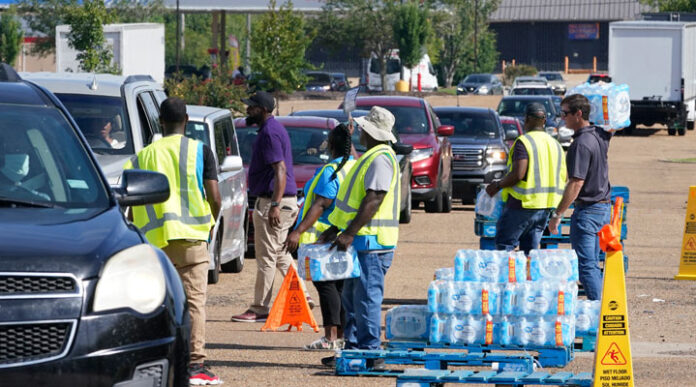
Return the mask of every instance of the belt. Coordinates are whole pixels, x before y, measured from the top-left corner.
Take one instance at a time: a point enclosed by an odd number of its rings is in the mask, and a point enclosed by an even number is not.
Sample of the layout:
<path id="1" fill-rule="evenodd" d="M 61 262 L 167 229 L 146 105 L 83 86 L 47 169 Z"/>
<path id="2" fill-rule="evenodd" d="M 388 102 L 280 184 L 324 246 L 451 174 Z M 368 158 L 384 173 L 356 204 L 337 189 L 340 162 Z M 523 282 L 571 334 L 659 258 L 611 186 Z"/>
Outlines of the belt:
<path id="1" fill-rule="evenodd" d="M 575 206 L 578 207 L 586 207 L 595 204 L 607 204 L 611 203 L 611 200 L 604 200 L 592 202 L 588 201 L 576 200 L 575 202 Z"/>

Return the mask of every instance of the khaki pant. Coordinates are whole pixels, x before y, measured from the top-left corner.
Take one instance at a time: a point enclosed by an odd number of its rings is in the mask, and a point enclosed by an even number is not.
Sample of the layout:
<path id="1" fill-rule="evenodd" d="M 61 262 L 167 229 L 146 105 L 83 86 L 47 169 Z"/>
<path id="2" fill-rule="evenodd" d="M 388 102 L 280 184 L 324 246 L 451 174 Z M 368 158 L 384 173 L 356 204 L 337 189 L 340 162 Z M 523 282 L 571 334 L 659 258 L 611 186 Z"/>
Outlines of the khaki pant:
<path id="1" fill-rule="evenodd" d="M 191 322 L 190 363 L 203 363 L 206 357 L 205 352 L 205 331 L 206 315 L 205 310 L 209 262 L 208 244 L 204 241 L 184 240 L 170 240 L 168 245 L 162 249 L 170 259 L 179 273 L 186 294 Z"/>
<path id="2" fill-rule="evenodd" d="M 270 309 L 275 272 L 277 268 L 284 277 L 293 261 L 291 254 L 285 250 L 283 245 L 289 231 L 295 222 L 298 211 L 297 201 L 295 197 L 284 197 L 280 203 L 280 226 L 276 228 L 271 227 L 268 220 L 268 213 L 270 209 L 271 199 L 259 197 L 256 202 L 253 214 L 255 254 L 257 265 L 257 274 L 256 278 L 254 300 L 250 308 L 254 313 L 264 315 L 268 314 Z"/>

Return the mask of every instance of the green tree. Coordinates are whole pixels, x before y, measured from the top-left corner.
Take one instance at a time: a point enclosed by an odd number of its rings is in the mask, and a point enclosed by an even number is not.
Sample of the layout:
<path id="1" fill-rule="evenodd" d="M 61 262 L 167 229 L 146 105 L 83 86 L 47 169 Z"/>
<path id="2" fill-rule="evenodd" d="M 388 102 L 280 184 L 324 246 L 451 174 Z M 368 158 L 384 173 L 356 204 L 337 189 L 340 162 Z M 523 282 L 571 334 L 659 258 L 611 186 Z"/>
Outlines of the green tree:
<path id="1" fill-rule="evenodd" d="M 399 50 L 399 57 L 404 67 L 411 69 L 417 65 L 423 55 L 426 43 L 430 29 L 428 23 L 428 10 L 424 7 L 419 7 L 417 3 L 409 1 L 395 7 L 395 12 L 393 20 L 393 27 L 394 39 Z M 400 79 L 404 80 L 404 72 L 402 69 Z M 412 75 L 409 81 L 409 89 L 411 88 L 412 80 Z"/>
<path id="2" fill-rule="evenodd" d="M 78 0 L 20 0 L 17 2 L 18 12 L 26 21 L 30 29 L 40 34 L 43 38 L 37 40 L 32 49 L 32 53 L 39 55 L 43 57 L 55 52 L 55 34 L 56 26 L 66 23 L 66 18 L 69 10 L 80 5 Z"/>
<path id="3" fill-rule="evenodd" d="M 78 51 L 77 58 L 80 63 L 80 67 L 83 71 L 90 72 L 115 72 L 111 63 L 113 56 L 112 50 L 107 44 L 103 30 L 103 25 L 109 23 L 111 18 L 102 0 L 84 0 L 82 6 L 70 8 L 67 13 L 66 21 L 70 26 L 71 30 L 68 34 L 68 45 Z"/>
<path id="4" fill-rule="evenodd" d="M 640 2 L 644 4 L 649 5 L 655 8 L 660 12 L 696 12 L 696 0 L 640 0 Z"/>
<path id="5" fill-rule="evenodd" d="M 304 69 L 313 67 L 305 58 L 305 52 L 313 38 L 313 33 L 306 34 L 304 16 L 292 11 L 292 2 L 285 3 L 277 11 L 275 0 L 270 0 L 269 11 L 259 17 L 252 27 L 251 42 L 251 63 L 253 68 L 260 73 L 260 77 L 268 81 L 268 86 L 273 90 L 291 92 L 304 85 L 306 77 L 303 73 Z"/>
<path id="6" fill-rule="evenodd" d="M 0 21 L 0 61 L 11 65 L 15 62 L 20 50 L 23 37 L 23 32 L 21 27 L 21 23 L 17 19 L 13 10 L 1 14 Z"/>
<path id="7" fill-rule="evenodd" d="M 108 12 L 112 17 L 114 23 L 133 23 L 152 22 L 163 23 L 167 11 L 163 4 L 163 0 L 113 0 L 109 2 Z"/>

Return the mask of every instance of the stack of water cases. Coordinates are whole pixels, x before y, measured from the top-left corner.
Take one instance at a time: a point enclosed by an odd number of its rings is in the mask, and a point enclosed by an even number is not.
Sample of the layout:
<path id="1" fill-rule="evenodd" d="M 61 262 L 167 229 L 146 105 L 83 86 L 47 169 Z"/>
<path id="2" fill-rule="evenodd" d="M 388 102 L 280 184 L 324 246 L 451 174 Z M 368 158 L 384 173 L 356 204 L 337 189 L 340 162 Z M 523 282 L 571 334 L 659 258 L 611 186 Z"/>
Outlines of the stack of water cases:
<path id="1" fill-rule="evenodd" d="M 629 89 L 628 85 L 624 84 L 617 85 L 613 83 L 608 83 L 601 82 L 591 84 L 587 83 L 581 84 L 567 91 L 566 95 L 581 94 L 588 98 L 591 106 L 589 121 L 596 125 L 601 126 L 606 130 L 620 130 L 630 125 L 630 102 Z"/>

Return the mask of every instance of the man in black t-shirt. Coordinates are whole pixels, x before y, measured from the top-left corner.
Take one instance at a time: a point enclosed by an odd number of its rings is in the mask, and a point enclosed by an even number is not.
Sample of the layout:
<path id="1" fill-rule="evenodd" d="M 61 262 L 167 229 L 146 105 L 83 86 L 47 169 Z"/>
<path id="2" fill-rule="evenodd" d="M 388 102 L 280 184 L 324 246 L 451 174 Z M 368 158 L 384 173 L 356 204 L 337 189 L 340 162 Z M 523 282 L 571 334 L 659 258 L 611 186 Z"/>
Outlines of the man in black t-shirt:
<path id="1" fill-rule="evenodd" d="M 568 182 L 562 199 L 549 222 L 549 230 L 555 235 L 564 212 L 574 203 L 574 209 L 571 219 L 570 238 L 572 247 L 578 255 L 579 277 L 589 300 L 601 300 L 602 282 L 602 275 L 598 265 L 600 247 L 597 233 L 604 225 L 609 223 L 611 214 L 611 187 L 608 175 L 608 148 L 612 134 L 599 127 L 589 124 L 590 104 L 587 98 L 579 94 L 574 94 L 563 99 L 561 103 L 561 114 L 568 128 L 574 130 L 573 141 L 567 153 Z"/>

